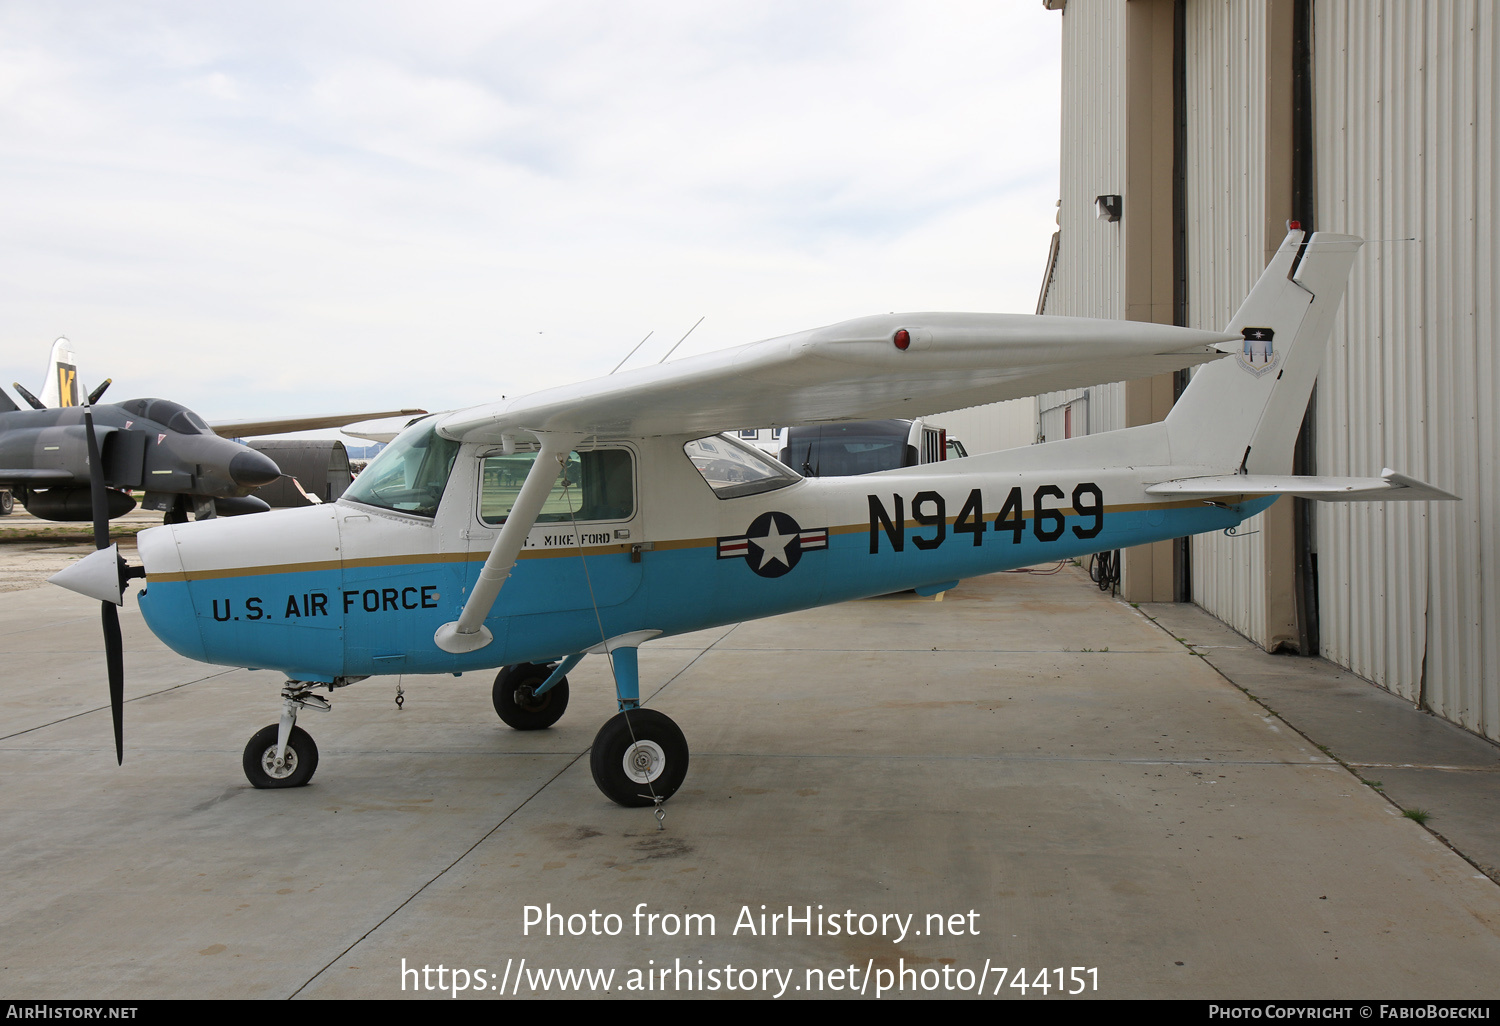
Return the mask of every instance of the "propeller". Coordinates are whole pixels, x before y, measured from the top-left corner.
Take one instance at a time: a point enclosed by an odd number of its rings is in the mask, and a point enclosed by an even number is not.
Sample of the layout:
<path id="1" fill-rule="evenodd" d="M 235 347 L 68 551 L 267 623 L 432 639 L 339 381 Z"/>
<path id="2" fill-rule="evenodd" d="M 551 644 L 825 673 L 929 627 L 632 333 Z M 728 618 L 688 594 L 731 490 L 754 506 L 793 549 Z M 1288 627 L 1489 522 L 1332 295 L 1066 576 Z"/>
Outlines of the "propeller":
<path id="1" fill-rule="evenodd" d="M 38 398 L 18 382 L 13 382 L 13 386 L 17 391 L 34 409 L 43 410 L 48 408 Z"/>
<path id="2" fill-rule="evenodd" d="M 104 471 L 90 407 L 84 407 L 84 417 L 90 484 L 95 552 L 55 575 L 50 580 L 58 585 L 101 600 L 101 622 L 105 644 L 110 702 L 118 764 L 123 762 L 123 644 L 117 609 L 122 603 L 126 583 L 132 578 L 145 576 L 144 567 L 127 567 L 116 546 L 109 541 L 108 522 L 108 505 Z"/>
<path id="3" fill-rule="evenodd" d="M 101 617 L 108 671 L 108 684 L 118 765 L 123 763 L 123 646 L 117 610 L 122 597 L 114 603 L 101 602 Z M 114 549 L 108 538 L 108 511 L 102 462 L 90 408 L 86 406 L 84 415 L 86 431 L 92 505 L 93 532 L 96 550 Z M 121 572 L 125 567 L 116 549 L 114 555 Z M 119 590 L 123 593 L 124 579 L 122 571 Z"/>

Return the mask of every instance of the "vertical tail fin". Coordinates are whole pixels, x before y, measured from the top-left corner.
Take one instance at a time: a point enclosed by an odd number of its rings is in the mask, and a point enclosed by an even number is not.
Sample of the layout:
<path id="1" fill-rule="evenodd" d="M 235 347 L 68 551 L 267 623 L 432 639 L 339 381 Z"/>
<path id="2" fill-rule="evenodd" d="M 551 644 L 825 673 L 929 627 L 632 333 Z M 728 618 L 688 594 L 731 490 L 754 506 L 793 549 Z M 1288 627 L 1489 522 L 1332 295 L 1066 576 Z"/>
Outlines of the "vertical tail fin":
<path id="1" fill-rule="evenodd" d="M 48 408 L 55 408 L 81 405 L 80 389 L 77 375 L 76 358 L 66 337 L 60 337 L 54 342 L 49 359 L 48 374 L 40 394 L 41 402 Z"/>
<path id="2" fill-rule="evenodd" d="M 1317 233 L 1305 241 L 1302 231 L 1291 230 L 1225 331 L 1243 334 L 1242 351 L 1200 369 L 1166 419 L 1173 461 L 1262 474 L 1290 474 L 1295 442 L 1353 261 L 1362 242 L 1358 237 Z"/>

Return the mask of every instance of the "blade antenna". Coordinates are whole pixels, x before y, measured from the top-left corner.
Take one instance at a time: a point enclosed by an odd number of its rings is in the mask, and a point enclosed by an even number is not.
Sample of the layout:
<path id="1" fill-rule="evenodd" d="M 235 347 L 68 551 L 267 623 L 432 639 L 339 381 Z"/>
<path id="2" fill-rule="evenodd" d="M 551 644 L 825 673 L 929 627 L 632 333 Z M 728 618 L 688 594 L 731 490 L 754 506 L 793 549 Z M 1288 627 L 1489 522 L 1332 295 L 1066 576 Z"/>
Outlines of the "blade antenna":
<path id="1" fill-rule="evenodd" d="M 610 373 L 611 376 L 614 373 L 637 352 L 647 339 L 654 333 L 654 328 L 652 331 L 648 331 L 647 335 L 622 359 Z"/>
<path id="2" fill-rule="evenodd" d="M 658 363 L 664 363 L 670 356 L 702 322 L 706 315 L 700 317 L 684 336 L 678 341 Z"/>

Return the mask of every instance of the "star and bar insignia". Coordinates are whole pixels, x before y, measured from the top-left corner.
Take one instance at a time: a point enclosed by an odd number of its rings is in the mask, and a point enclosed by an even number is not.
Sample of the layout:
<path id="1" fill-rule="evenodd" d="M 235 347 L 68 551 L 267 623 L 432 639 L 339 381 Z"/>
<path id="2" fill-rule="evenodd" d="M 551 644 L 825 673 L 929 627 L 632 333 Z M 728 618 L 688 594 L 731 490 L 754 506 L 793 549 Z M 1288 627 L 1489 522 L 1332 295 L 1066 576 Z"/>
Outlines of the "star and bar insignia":
<path id="1" fill-rule="evenodd" d="M 779 577 L 791 571 L 806 551 L 827 548 L 828 533 L 826 528 L 804 529 L 788 514 L 769 510 L 756 517 L 744 535 L 718 538 L 718 559 L 745 558 L 752 571 L 763 577 Z"/>

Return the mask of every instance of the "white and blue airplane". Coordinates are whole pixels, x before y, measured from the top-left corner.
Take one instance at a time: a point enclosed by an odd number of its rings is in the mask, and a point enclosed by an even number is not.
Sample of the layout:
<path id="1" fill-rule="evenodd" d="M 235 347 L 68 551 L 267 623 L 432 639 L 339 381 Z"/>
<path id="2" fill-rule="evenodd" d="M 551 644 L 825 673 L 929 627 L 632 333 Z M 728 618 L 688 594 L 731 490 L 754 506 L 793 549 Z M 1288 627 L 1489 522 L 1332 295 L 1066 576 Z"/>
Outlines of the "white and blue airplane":
<path id="1" fill-rule="evenodd" d="M 296 722 L 300 709 L 329 706 L 321 695 L 374 675 L 499 669 L 492 702 L 504 722 L 522 731 L 552 726 L 568 705 L 567 673 L 588 653 L 610 659 L 620 711 L 598 731 L 590 764 L 600 791 L 622 806 L 651 805 L 670 797 L 684 781 L 690 754 L 681 730 L 663 713 L 639 706 L 637 648 L 652 639 L 906 588 L 933 595 L 975 575 L 1235 526 L 1286 494 L 1337 501 L 1454 499 L 1453 495 L 1388 470 L 1372 479 L 1291 476 L 1292 449 L 1360 239 L 1292 230 L 1224 333 L 1145 323 L 1018 315 L 927 313 L 874 316 L 423 420 L 406 429 L 335 503 L 268 514 L 152 528 L 137 537 L 143 568 L 128 570 L 111 545 L 55 577 L 55 582 L 119 605 L 127 576 L 145 576 L 138 603 L 151 630 L 175 652 L 210 663 L 283 672 L 282 717 L 250 738 L 242 763 L 252 785 L 271 788 L 306 785 L 318 763 L 316 744 Z M 1134 378 L 1204 363 L 1165 422 L 860 477 L 808 479 L 723 433 L 762 424 L 912 417 L 1096 382 Z"/>

